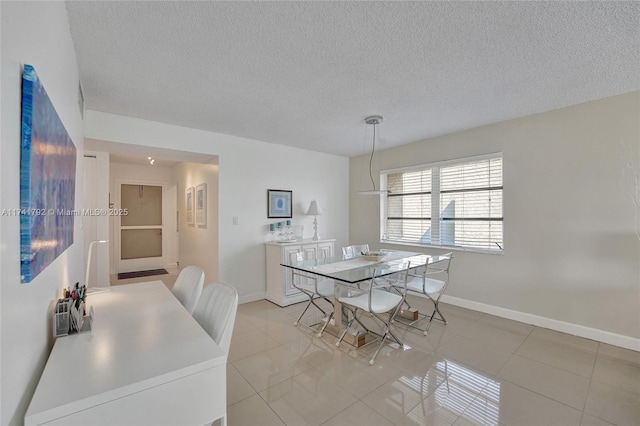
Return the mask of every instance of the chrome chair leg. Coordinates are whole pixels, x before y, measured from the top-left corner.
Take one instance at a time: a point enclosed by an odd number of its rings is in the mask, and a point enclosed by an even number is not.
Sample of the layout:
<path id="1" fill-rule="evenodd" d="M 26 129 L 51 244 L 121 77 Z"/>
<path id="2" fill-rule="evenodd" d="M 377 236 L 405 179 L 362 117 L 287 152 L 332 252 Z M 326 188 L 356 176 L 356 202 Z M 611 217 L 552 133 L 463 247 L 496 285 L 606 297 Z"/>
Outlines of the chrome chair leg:
<path id="1" fill-rule="evenodd" d="M 298 324 L 300 320 L 304 315 L 307 311 L 308 309 L 311 305 L 313 298 L 309 293 L 303 291 L 309 298 L 310 299 L 305 308 L 298 318 L 296 320 L 294 323 L 294 325 L 298 325 Z"/>
<path id="2" fill-rule="evenodd" d="M 327 314 L 316 302 L 315 304 L 315 300 L 317 300 L 320 298 L 313 298 L 312 296 L 311 302 L 317 309 L 321 311 L 324 317 L 328 316 L 327 315 Z M 324 297 L 321 298 L 323 299 L 333 306 L 333 303 L 326 298 Z"/>
<path id="3" fill-rule="evenodd" d="M 316 335 L 317 337 L 321 337 L 325 330 L 328 325 L 332 319 L 334 315 L 334 304 L 330 300 L 325 297 L 321 297 L 331 305 L 332 309 L 328 316 L 326 312 L 316 304 L 314 303 L 315 306 L 323 313 L 323 317 L 326 318 L 326 321 L 319 331 Z"/>
<path id="4" fill-rule="evenodd" d="M 357 317 L 357 311 L 354 311 L 353 314 L 356 321 L 366 332 L 370 333 L 372 331 L 358 318 Z"/>
<path id="5" fill-rule="evenodd" d="M 378 347 L 369 361 L 369 365 L 374 365 L 376 359 L 381 349 L 385 343 L 387 337 L 393 338 L 400 346 L 404 346 L 402 342 L 391 330 L 391 320 L 395 314 L 390 314 L 390 318 L 387 322 L 383 318 L 376 314 L 373 315 L 384 324 L 384 328 L 381 334 L 379 335 L 380 343 Z"/>
<path id="6" fill-rule="evenodd" d="M 294 323 L 294 325 L 300 324 L 317 332 L 317 337 L 321 337 L 326 327 L 333 317 L 334 305 L 332 301 L 328 299 L 329 295 L 329 285 L 331 294 L 333 296 L 333 280 L 319 280 L 319 277 L 304 273 L 297 272 L 292 268 L 291 275 L 291 282 L 294 288 L 305 294 L 309 299 L 306 306 Z M 305 315 L 311 305 L 318 309 L 322 313 L 325 324 L 321 325 L 320 330 L 317 331 L 316 326 L 320 325 L 321 321 L 308 325 L 301 322 L 302 317 Z M 291 253 L 292 261 L 301 262 L 305 260 L 305 256 L 303 252 Z M 331 312 L 330 316 L 316 301 L 323 298 L 331 307 Z"/>
<path id="7" fill-rule="evenodd" d="M 420 330 L 426 336 L 434 319 L 441 321 L 446 325 L 447 321 L 439 308 L 439 301 L 441 297 L 445 292 L 449 281 L 449 269 L 451 260 L 453 257 L 452 253 L 447 253 L 437 258 L 434 263 L 428 264 L 422 269 L 420 273 L 410 274 L 413 278 L 408 285 L 409 290 L 422 296 L 426 296 L 433 305 L 433 311 L 430 315 L 426 314 L 417 313 L 418 318 L 413 320 L 400 316 L 397 322 L 410 327 Z M 428 321 L 424 328 L 417 327 L 417 323 L 424 320 Z M 412 309 L 405 298 L 404 302 L 409 309 Z M 427 278 L 428 275 L 432 276 L 436 275 L 439 278 Z"/>
<path id="8" fill-rule="evenodd" d="M 303 291 L 310 299 L 305 308 L 294 323 L 294 325 L 301 324 L 300 321 L 309 308 L 313 304 L 323 315 L 323 319 L 326 318 L 326 322 L 322 326 L 321 328 L 316 334 L 317 337 L 321 337 L 334 315 L 332 310 L 328 316 L 327 312 L 319 306 L 316 302 L 317 298 L 312 294 Z M 326 301 L 333 307 L 333 303 L 325 297 L 321 297 Z M 302 324 L 307 327 L 313 327 L 319 323 L 309 326 Z"/>
<path id="9" fill-rule="evenodd" d="M 375 364 L 375 360 L 378 354 L 385 342 L 384 343 L 386 336 L 387 333 L 384 333 L 381 338 L 380 344 L 379 345 L 375 352 L 369 361 L 370 366 Z"/>
<path id="10" fill-rule="evenodd" d="M 321 337 L 329 323 L 330 323 L 334 315 L 333 312 L 327 317 L 327 318 L 326 322 L 324 324 L 316 335 L 317 337 Z"/>
<path id="11" fill-rule="evenodd" d="M 355 321 L 368 333 L 378 337 L 358 348 L 359 349 L 380 340 L 378 345 L 369 361 L 370 366 L 374 364 L 379 353 L 387 338 L 391 338 L 400 345 L 404 344 L 391 330 L 391 324 L 403 305 L 406 293 L 407 274 L 411 264 L 407 261 L 403 265 L 403 279 L 401 283 L 403 291 L 387 286 L 386 282 L 381 284 L 374 268 L 371 278 L 367 284 L 337 299 L 353 316 L 335 346 L 339 346 L 349 329 Z M 358 318 L 358 311 L 361 311 L 373 319 L 377 326 L 382 325 L 382 329 L 380 333 L 370 330 L 365 323 Z M 399 294 L 393 294 L 398 290 Z"/>
<path id="12" fill-rule="evenodd" d="M 393 324 L 393 320 L 397 314 L 397 310 L 391 317 L 388 324 L 386 324 L 387 328 L 387 332 L 400 346 L 404 346 L 404 344 L 391 330 L 391 324 Z"/>
<path id="13" fill-rule="evenodd" d="M 439 309 L 439 301 L 436 301 L 435 306 L 435 310 L 438 314 L 439 315 L 442 322 L 446 325 L 447 323 L 447 321 Z"/>
<path id="14" fill-rule="evenodd" d="M 353 316 L 346 325 L 343 332 L 340 337 L 336 343 L 336 346 L 339 346 L 341 342 L 342 342 L 348 331 L 355 319 L 355 316 Z M 351 310 L 347 309 L 348 310 L 352 312 Z"/>

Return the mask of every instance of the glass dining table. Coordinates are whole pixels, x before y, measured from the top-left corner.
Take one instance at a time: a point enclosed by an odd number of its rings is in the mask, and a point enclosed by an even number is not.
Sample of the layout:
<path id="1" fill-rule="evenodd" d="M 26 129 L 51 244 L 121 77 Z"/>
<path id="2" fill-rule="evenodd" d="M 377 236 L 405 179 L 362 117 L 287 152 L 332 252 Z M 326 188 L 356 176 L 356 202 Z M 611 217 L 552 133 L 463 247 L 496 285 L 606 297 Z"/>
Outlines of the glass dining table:
<path id="1" fill-rule="evenodd" d="M 357 286 L 361 283 L 376 278 L 383 278 L 406 270 L 420 267 L 443 260 L 446 256 L 440 255 L 429 255 L 422 253 L 406 251 L 382 250 L 380 252 L 376 252 L 377 256 L 368 256 L 364 255 L 324 257 L 299 261 L 282 262 L 281 266 L 290 270 L 292 282 L 296 275 L 322 277 L 339 281 L 343 284 Z M 332 334 L 340 335 L 342 330 L 342 318 L 340 305 L 335 299 L 334 304 L 334 324 L 326 329 Z M 356 336 L 348 342 L 354 346 L 361 346 L 364 342 L 364 338 L 360 336 Z"/>

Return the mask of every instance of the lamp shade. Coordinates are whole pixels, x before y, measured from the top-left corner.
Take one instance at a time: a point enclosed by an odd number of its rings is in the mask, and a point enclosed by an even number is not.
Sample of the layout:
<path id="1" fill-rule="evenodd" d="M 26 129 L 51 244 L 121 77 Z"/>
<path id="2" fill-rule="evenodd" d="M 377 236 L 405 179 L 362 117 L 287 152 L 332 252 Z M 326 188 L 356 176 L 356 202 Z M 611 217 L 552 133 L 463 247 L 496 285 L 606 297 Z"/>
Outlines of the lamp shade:
<path id="1" fill-rule="evenodd" d="M 310 205 L 307 211 L 306 215 L 314 215 L 314 216 L 323 214 L 321 209 L 315 199 L 310 204 Z"/>

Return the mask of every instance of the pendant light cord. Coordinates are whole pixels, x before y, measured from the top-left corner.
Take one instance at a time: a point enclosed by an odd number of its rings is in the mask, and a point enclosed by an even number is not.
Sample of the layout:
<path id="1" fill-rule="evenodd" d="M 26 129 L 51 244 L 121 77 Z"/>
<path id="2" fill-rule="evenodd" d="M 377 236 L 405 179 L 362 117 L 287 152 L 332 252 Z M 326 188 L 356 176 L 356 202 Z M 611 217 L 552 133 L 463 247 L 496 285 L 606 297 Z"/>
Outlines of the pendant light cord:
<path id="1" fill-rule="evenodd" d="M 377 124 L 373 123 L 373 139 L 372 150 L 369 163 L 369 169 L 370 179 L 372 183 L 374 192 L 376 190 L 376 186 L 372 176 L 372 162 L 375 150 L 376 129 Z"/>

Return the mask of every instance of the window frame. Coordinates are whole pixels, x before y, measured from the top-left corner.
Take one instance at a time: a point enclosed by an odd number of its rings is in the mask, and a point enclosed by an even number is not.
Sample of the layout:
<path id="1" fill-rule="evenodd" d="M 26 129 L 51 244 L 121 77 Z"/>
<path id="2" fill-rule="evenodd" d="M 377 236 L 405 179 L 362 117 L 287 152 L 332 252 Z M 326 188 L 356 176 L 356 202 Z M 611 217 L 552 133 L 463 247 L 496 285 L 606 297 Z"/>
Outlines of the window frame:
<path id="1" fill-rule="evenodd" d="M 380 187 L 383 191 L 380 197 L 380 243 L 399 245 L 450 250 L 455 251 L 463 251 L 484 253 L 491 254 L 504 254 L 505 227 L 504 228 L 505 220 L 504 216 L 505 206 L 504 173 L 504 157 L 502 152 L 494 152 L 480 155 L 458 158 L 391 169 L 380 170 Z M 432 185 L 437 185 L 437 188 L 432 187 L 430 192 L 431 198 L 431 209 L 432 211 L 430 219 L 432 223 L 440 221 L 440 177 L 439 170 L 444 167 L 461 164 L 493 159 L 502 159 L 502 184 L 499 188 L 502 192 L 501 215 L 499 220 L 493 220 L 502 222 L 502 246 L 495 249 L 468 246 L 448 245 L 429 243 L 422 243 L 410 241 L 389 240 L 385 238 L 388 216 L 387 187 L 387 176 L 392 174 L 422 171 L 430 169 L 431 170 L 438 168 L 438 177 L 434 180 L 432 171 Z M 433 217 L 433 211 L 437 211 L 437 217 Z"/>

